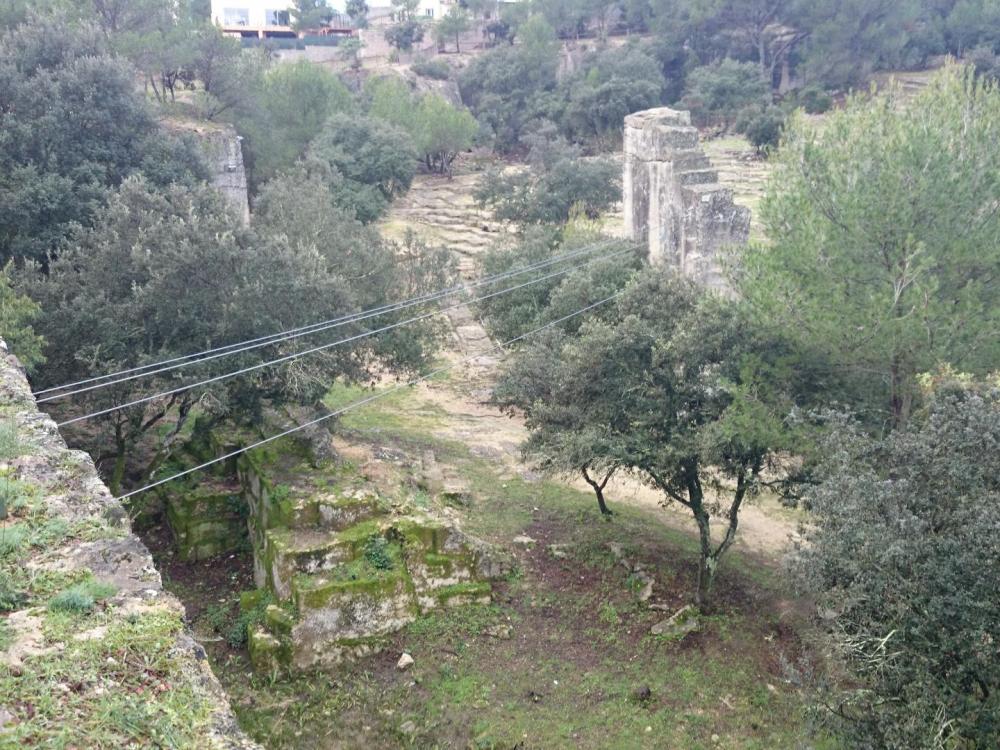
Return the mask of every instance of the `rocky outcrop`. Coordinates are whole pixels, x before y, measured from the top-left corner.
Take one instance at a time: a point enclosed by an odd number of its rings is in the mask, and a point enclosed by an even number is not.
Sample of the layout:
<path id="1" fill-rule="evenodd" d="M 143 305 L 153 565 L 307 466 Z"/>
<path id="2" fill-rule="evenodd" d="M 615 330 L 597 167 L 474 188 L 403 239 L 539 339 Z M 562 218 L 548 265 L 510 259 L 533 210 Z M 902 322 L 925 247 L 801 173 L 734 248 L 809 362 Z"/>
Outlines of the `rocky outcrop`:
<path id="1" fill-rule="evenodd" d="M 53 744 L 92 747 L 121 731 L 114 744 L 141 746 L 159 745 L 164 735 L 176 746 L 207 748 L 257 748 L 238 728 L 226 697 L 208 665 L 203 648 L 193 640 L 183 624 L 184 606 L 164 589 L 149 552 L 131 530 L 126 511 L 99 478 L 92 460 L 84 452 L 68 450 L 52 419 L 39 412 L 22 368 L 0 341 L 0 474 L 3 478 L 2 526 L 4 542 L 0 551 L 0 606 L 11 614 L 2 620 L 5 646 L 0 654 L 0 675 L 25 675 L 15 683 L 0 731 L 0 746 L 45 746 Z M 128 706 L 133 716 L 147 717 L 127 735 L 108 713 L 112 705 Z M 89 732 L 100 726 L 102 739 L 95 742 Z M 35 701 L 36 694 L 56 697 Z"/>
<path id="2" fill-rule="evenodd" d="M 204 121 L 171 120 L 164 122 L 164 126 L 171 130 L 190 134 L 196 138 L 200 146 L 209 172 L 211 184 L 224 196 L 241 218 L 245 225 L 249 224 L 250 215 L 247 177 L 242 154 L 242 139 L 231 125 Z"/>
<path id="3" fill-rule="evenodd" d="M 749 237 L 750 211 L 734 204 L 732 191 L 719 183 L 719 176 L 700 147 L 697 129 L 691 126 L 689 112 L 659 107 L 626 116 L 624 135 L 624 210 L 627 235 L 634 240 L 648 243 L 650 263 L 654 265 L 669 265 L 713 288 L 722 289 L 726 286 L 721 267 L 720 250 L 727 245 L 745 244 Z"/>

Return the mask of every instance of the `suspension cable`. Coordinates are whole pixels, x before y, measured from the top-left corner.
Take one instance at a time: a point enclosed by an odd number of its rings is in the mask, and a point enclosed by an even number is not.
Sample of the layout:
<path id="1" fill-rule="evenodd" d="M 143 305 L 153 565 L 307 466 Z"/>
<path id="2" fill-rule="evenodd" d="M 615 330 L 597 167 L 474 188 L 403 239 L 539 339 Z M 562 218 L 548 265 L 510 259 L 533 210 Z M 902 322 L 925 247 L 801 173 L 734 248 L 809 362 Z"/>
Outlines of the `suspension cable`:
<path id="1" fill-rule="evenodd" d="M 421 376 L 342 407 L 332 412 L 225 454 L 221 456 L 146 485 L 119 496 L 118 500 L 123 500 L 174 480 L 193 473 L 299 431 L 335 417 L 401 390 L 418 384 L 456 367 L 484 356 L 488 352 L 481 352 L 446 365 Z M 612 295 L 499 344 L 495 344 L 491 349 L 501 349 L 611 301 L 623 294 L 624 290 Z"/>
<path id="2" fill-rule="evenodd" d="M 190 384 L 184 385 L 76 417 L 57 423 L 57 427 L 62 427 L 185 391 L 302 357 L 381 333 L 442 314 L 461 307 L 515 291 L 568 273 L 580 266 L 572 266 L 511 287 L 452 305 L 345 338 L 249 366 Z M 601 257 L 607 259 L 633 252 L 633 248 L 629 248 Z M 581 265 L 593 263 L 598 258 L 592 258 Z"/>
<path id="3" fill-rule="evenodd" d="M 248 351 L 416 306 L 520 275 L 595 252 L 617 241 L 604 240 L 573 251 L 477 280 L 471 283 L 458 285 L 411 298 L 400 302 L 389 304 L 269 335 L 110 373 L 40 390 L 34 393 L 35 397 L 50 394 L 37 400 L 39 404 L 76 395 L 133 380 Z"/>

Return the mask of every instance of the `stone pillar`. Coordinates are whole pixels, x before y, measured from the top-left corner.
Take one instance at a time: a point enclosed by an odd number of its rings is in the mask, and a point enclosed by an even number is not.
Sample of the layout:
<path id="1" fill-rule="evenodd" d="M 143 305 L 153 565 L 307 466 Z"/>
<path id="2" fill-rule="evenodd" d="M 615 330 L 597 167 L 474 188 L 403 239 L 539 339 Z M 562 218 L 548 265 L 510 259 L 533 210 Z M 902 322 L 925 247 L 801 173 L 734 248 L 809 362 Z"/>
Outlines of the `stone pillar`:
<path id="1" fill-rule="evenodd" d="M 699 145 L 698 131 L 691 125 L 689 112 L 663 108 L 656 108 L 632 114 L 625 118 L 624 147 L 623 203 L 627 236 L 636 241 L 647 243 L 649 262 L 655 266 L 670 265 L 714 288 L 725 289 L 725 284 L 719 265 L 718 251 L 726 245 L 747 243 L 749 235 L 749 209 L 734 205 L 731 191 L 719 184 L 717 174 Z"/>

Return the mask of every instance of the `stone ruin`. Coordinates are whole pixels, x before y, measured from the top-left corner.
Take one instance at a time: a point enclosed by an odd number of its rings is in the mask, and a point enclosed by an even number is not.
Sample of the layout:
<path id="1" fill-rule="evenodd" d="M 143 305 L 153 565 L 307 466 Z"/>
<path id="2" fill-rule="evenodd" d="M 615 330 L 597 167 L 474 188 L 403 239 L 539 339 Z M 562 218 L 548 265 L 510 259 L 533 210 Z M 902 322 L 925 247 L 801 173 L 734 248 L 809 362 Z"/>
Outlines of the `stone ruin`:
<path id="1" fill-rule="evenodd" d="M 453 518 L 410 500 L 384 496 L 368 478 L 343 467 L 336 459 L 318 457 L 312 442 L 287 438 L 277 453 L 244 454 L 228 466 L 219 466 L 195 486 L 162 492 L 179 557 L 186 560 L 204 560 L 248 545 L 253 555 L 256 590 L 241 596 L 241 609 L 264 615 L 248 632 L 248 647 L 254 670 L 268 677 L 329 667 L 373 653 L 387 646 L 389 636 L 428 611 L 471 603 L 490 603 L 491 581 L 509 572 L 509 556 L 462 531 Z M 420 486 L 446 504 L 450 496 L 448 482 L 429 470 L 425 458 Z M 182 449 L 193 462 L 224 449 L 210 436 L 206 446 L 194 439 Z"/>
<path id="2" fill-rule="evenodd" d="M 627 236 L 636 241 L 648 243 L 649 262 L 655 266 L 669 265 L 715 289 L 725 290 L 727 286 L 721 268 L 719 252 L 723 246 L 745 244 L 749 239 L 750 210 L 734 204 L 732 191 L 721 185 L 708 157 L 700 147 L 697 129 L 691 125 L 689 112 L 662 107 L 631 114 L 625 118 L 624 141 L 624 211 Z"/>
<path id="3" fill-rule="evenodd" d="M 492 601 L 489 580 L 506 572 L 486 545 L 460 531 L 454 524 L 413 508 L 393 508 L 372 487 L 331 486 L 325 490 L 284 493 L 254 466 L 252 459 L 240 462 L 240 477 L 250 504 L 250 539 L 254 556 L 255 582 L 259 588 L 252 597 L 267 596 L 272 602 L 265 607 L 264 621 L 250 632 L 248 646 L 253 667 L 259 674 L 274 675 L 330 666 L 379 651 L 386 645 L 388 636 L 432 609 Z M 256 602 L 246 601 L 243 608 L 254 607 Z"/>

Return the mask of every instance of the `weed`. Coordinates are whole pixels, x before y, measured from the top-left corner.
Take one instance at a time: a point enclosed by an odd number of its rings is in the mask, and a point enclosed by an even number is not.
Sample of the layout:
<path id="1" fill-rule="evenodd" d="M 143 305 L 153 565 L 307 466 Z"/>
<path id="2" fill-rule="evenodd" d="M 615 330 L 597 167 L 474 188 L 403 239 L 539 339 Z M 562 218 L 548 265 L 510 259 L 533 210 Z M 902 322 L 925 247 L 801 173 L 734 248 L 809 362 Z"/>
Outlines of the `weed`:
<path id="1" fill-rule="evenodd" d="M 27 598 L 23 592 L 18 590 L 12 578 L 6 571 L 0 570 L 0 612 L 7 612 L 15 610 L 22 606 Z"/>
<path id="2" fill-rule="evenodd" d="M 431 503 L 431 498 L 428 492 L 423 489 L 418 489 L 411 497 L 413 504 L 422 509 L 426 509 L 430 507 Z"/>
<path id="3" fill-rule="evenodd" d="M 18 433 L 17 428 L 12 419 L 9 418 L 0 423 L 0 460 L 9 461 L 23 454 L 24 446 Z"/>
<path id="4" fill-rule="evenodd" d="M 79 613 L 91 612 L 95 607 L 97 602 L 115 594 L 117 590 L 115 586 L 91 580 L 69 587 L 53 597 L 49 603 L 50 610 L 58 612 Z"/>
<path id="5" fill-rule="evenodd" d="M 21 523 L 17 523 L 0 528 L 0 558 L 12 556 L 21 552 L 27 545 L 29 537 L 29 529 L 26 524 Z"/>
<path id="6" fill-rule="evenodd" d="M 364 558 L 375 570 L 389 570 L 393 568 L 394 564 L 393 558 L 390 551 L 390 543 L 385 537 L 378 535 L 372 535 L 368 540 L 365 546 Z"/>
<path id="7" fill-rule="evenodd" d="M 601 621 L 611 625 L 617 625 L 621 623 L 622 619 L 618 611 L 614 605 L 609 602 L 602 605 L 599 612 L 599 618 Z"/>

